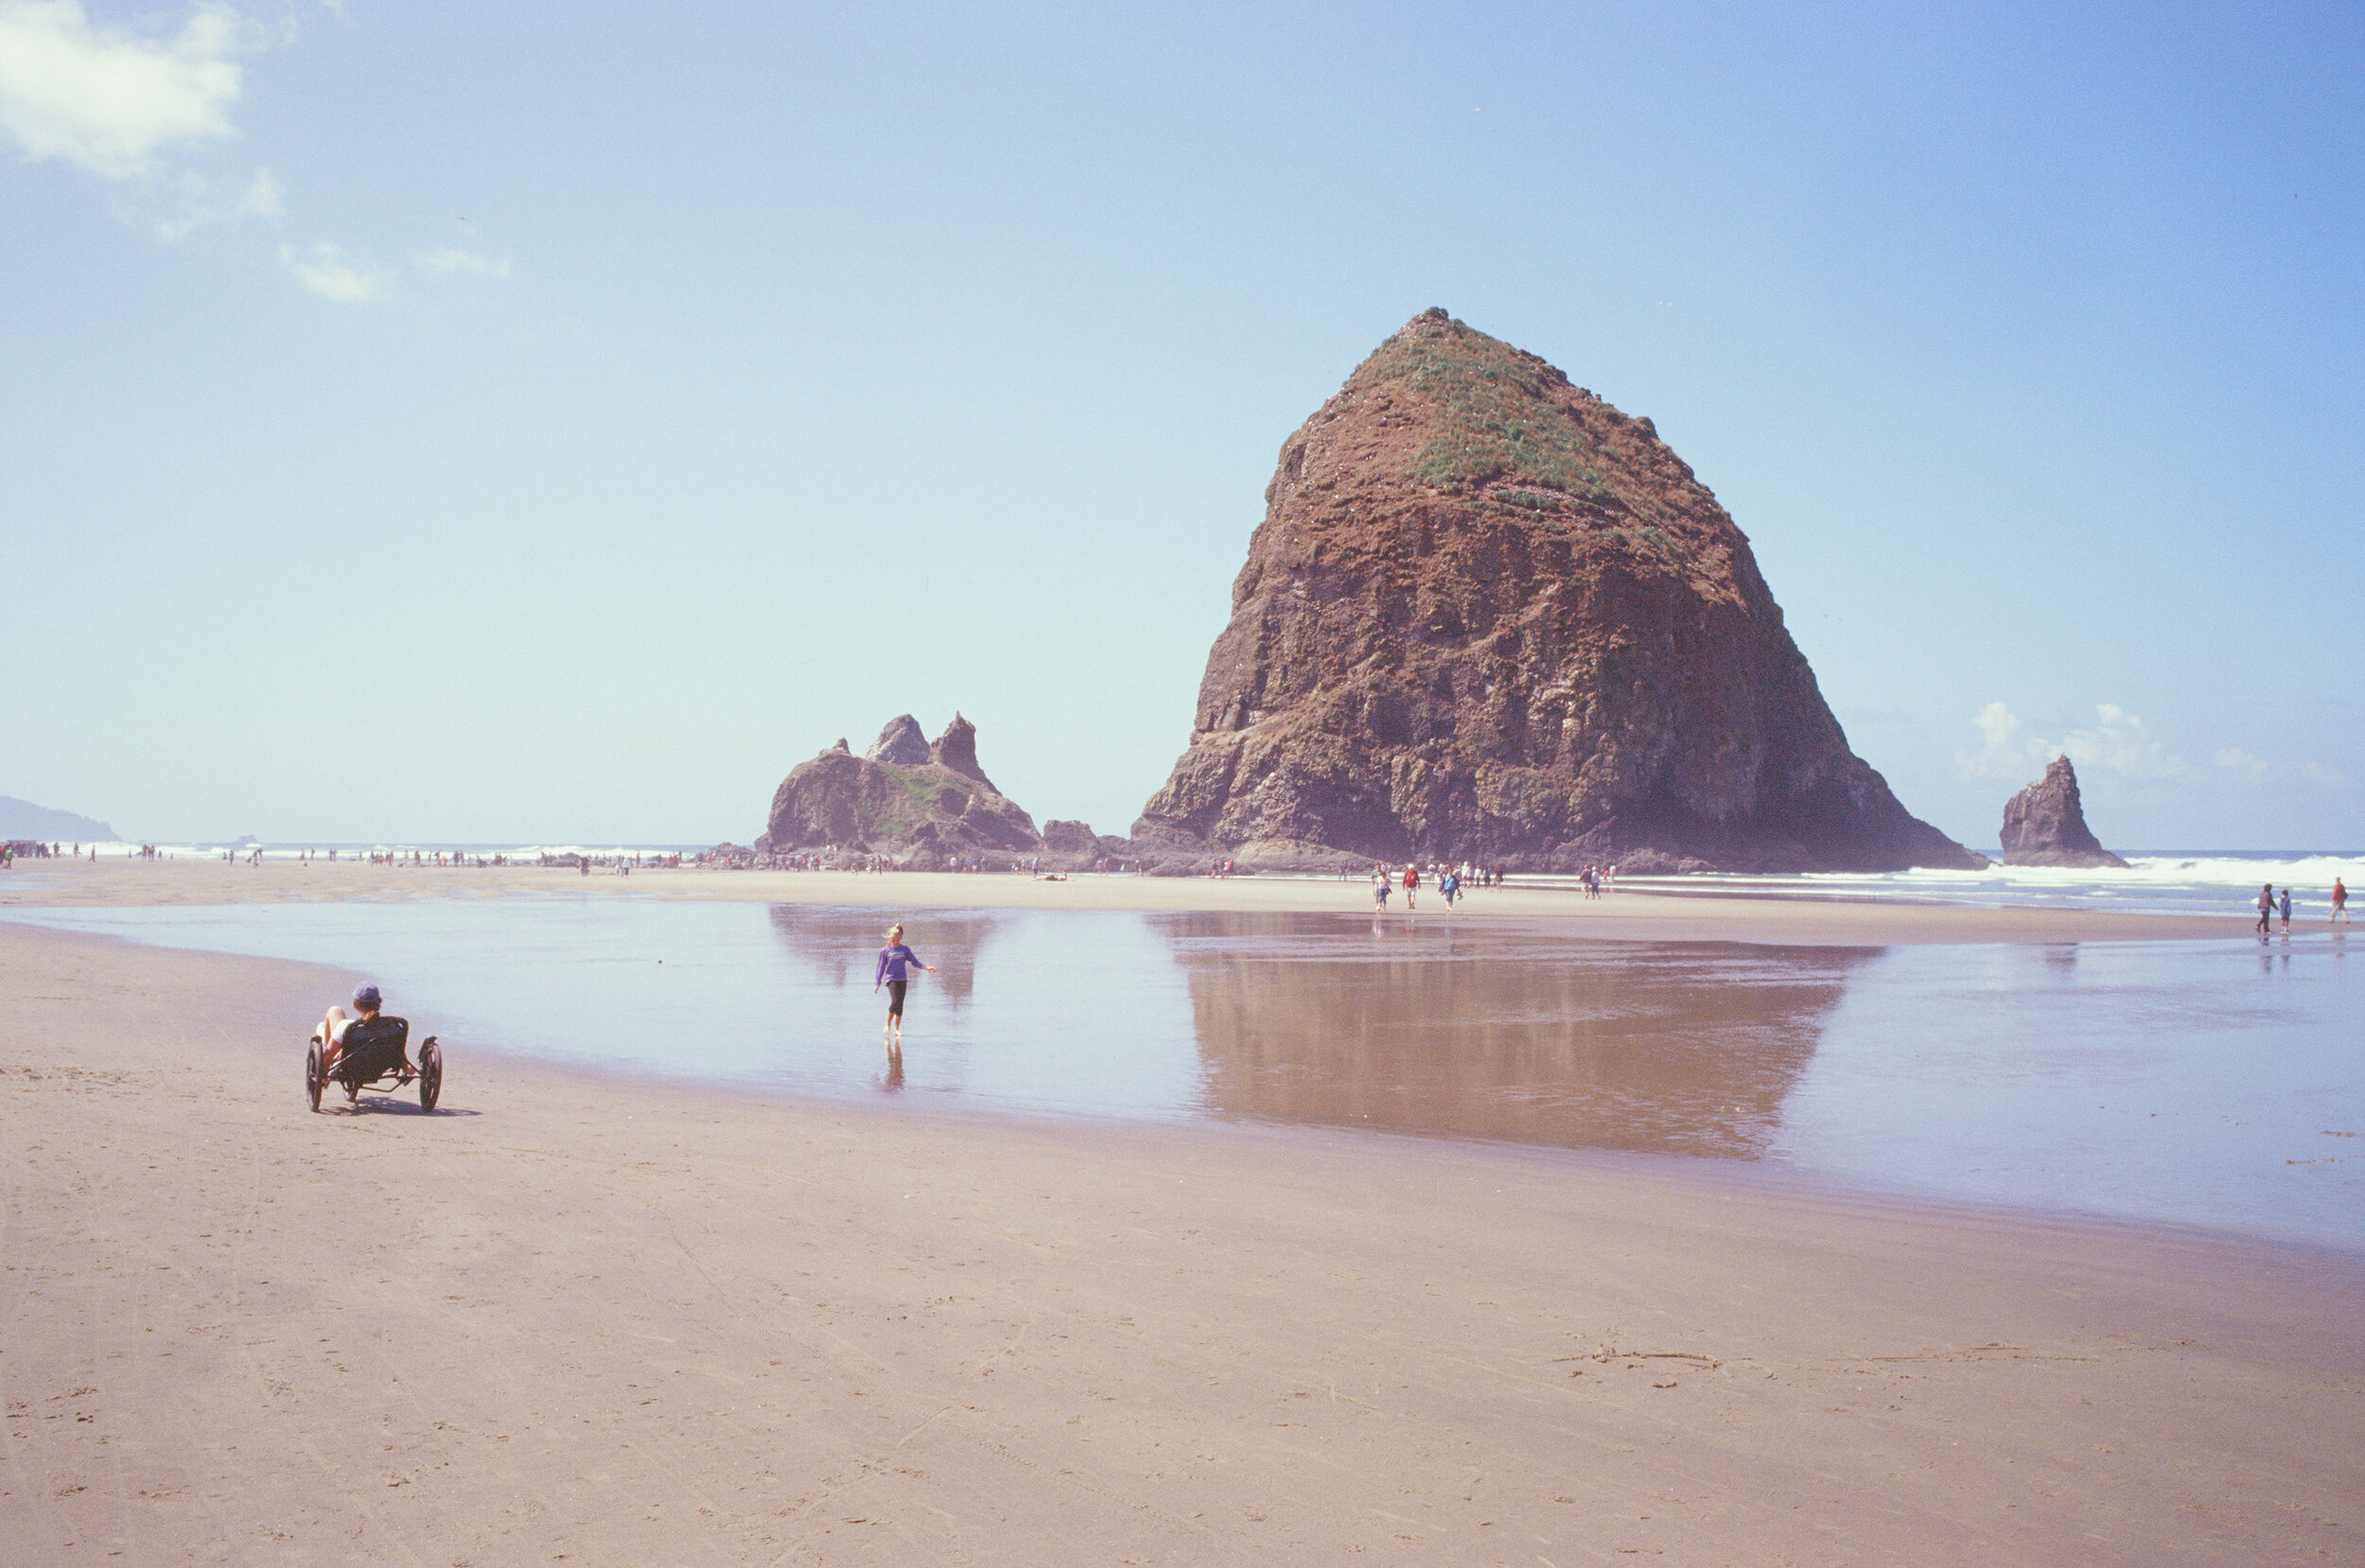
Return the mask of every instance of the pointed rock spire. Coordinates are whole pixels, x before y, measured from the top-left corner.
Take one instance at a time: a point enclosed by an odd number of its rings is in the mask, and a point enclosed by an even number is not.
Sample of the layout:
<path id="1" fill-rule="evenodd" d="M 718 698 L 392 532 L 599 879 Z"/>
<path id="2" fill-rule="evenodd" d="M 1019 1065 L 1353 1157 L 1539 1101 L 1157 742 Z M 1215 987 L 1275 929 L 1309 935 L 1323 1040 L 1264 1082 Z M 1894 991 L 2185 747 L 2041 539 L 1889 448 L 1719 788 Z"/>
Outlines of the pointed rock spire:
<path id="1" fill-rule="evenodd" d="M 990 791 L 993 787 L 983 773 L 976 757 L 974 725 L 957 711 L 945 730 L 928 749 L 927 760 L 977 781 Z"/>
<path id="2" fill-rule="evenodd" d="M 2042 777 L 2017 793 L 2006 806 L 2000 838 L 2006 864 L 2126 868 L 2126 861 L 2103 848 L 2084 819 L 2081 794 L 2071 761 L 2063 753 L 2048 765 Z"/>
<path id="3" fill-rule="evenodd" d="M 923 731 L 915 717 L 905 713 L 889 721 L 875 742 L 865 754 L 866 759 L 902 766 L 917 766 L 929 761 L 930 749 Z"/>

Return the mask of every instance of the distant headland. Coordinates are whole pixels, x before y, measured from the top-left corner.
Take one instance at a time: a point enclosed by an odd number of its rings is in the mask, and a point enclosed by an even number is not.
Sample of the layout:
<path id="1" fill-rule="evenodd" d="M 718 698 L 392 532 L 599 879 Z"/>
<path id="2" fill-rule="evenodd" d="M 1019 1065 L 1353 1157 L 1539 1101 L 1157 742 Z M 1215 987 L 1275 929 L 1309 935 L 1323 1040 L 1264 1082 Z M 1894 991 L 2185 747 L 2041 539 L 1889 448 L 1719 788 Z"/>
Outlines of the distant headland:
<path id="1" fill-rule="evenodd" d="M 113 827 L 106 823 L 69 811 L 41 806 L 12 797 L 0 795 L 0 839 L 93 843 L 122 843 Z"/>

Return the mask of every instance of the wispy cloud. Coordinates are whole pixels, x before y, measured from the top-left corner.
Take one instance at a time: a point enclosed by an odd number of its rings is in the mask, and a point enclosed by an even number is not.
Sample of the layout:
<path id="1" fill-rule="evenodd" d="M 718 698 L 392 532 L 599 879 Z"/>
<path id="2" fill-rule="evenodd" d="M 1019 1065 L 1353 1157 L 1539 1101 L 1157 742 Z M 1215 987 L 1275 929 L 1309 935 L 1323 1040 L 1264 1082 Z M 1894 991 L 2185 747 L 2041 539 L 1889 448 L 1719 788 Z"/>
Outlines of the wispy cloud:
<path id="1" fill-rule="evenodd" d="M 385 296 L 389 280 L 384 273 L 357 258 L 349 257 L 340 247 L 323 240 L 303 251 L 284 244 L 279 250 L 280 262 L 308 290 L 324 298 L 342 304 L 369 304 Z"/>
<path id="2" fill-rule="evenodd" d="M 284 186 L 268 168 L 259 168 L 231 196 L 203 174 L 190 168 L 143 182 L 135 199 L 120 194 L 114 203 L 117 216 L 129 223 L 143 224 L 166 241 L 178 241 L 199 228 L 230 219 L 256 219 L 275 224 L 284 215 Z"/>
<path id="3" fill-rule="evenodd" d="M 2264 780 L 2271 770 L 2265 760 L 2237 747 L 2224 747 L 2213 754 L 2212 762 L 2218 768 L 2252 781 Z"/>
<path id="4" fill-rule="evenodd" d="M 411 252 L 412 264 L 420 270 L 435 277 L 466 274 L 497 278 L 508 278 L 513 267 L 508 257 L 493 257 L 452 247 L 438 248 Z"/>
<path id="5" fill-rule="evenodd" d="M 247 43 L 248 31 L 236 12 L 218 5 L 201 5 L 173 38 L 149 38 L 124 28 L 94 26 L 78 0 L 0 0 L 0 127 L 28 159 L 68 161 L 110 181 L 127 181 L 149 171 L 158 149 L 176 142 L 233 135 L 228 111 L 241 92 L 241 68 L 232 57 Z"/>
<path id="6" fill-rule="evenodd" d="M 284 215 L 285 186 L 268 168 L 257 168 L 239 198 L 235 210 L 241 216 L 254 217 L 275 221 Z"/>

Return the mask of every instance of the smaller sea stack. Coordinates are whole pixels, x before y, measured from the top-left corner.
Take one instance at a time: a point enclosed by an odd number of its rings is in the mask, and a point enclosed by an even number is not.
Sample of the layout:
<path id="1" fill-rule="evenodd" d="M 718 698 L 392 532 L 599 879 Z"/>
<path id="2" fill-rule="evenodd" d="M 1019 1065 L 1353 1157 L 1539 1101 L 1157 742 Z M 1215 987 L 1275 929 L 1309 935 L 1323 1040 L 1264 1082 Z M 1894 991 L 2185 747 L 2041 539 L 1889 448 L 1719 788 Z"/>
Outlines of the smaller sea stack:
<path id="1" fill-rule="evenodd" d="M 2015 795 L 2005 808 L 2001 836 L 2006 865 L 2126 868 L 2126 861 L 2103 848 L 2084 819 L 2079 789 L 2072 763 L 2064 754 L 2049 764 L 2042 777 Z"/>
<path id="2" fill-rule="evenodd" d="M 891 720 L 866 756 L 856 758 L 844 740 L 793 770 L 775 793 L 761 848 L 775 852 L 823 848 L 885 855 L 926 869 L 939 861 L 979 851 L 1030 851 L 1040 843 L 1031 816 L 993 787 L 977 761 L 974 726 L 957 712 L 942 735 L 930 744 L 912 715 Z"/>

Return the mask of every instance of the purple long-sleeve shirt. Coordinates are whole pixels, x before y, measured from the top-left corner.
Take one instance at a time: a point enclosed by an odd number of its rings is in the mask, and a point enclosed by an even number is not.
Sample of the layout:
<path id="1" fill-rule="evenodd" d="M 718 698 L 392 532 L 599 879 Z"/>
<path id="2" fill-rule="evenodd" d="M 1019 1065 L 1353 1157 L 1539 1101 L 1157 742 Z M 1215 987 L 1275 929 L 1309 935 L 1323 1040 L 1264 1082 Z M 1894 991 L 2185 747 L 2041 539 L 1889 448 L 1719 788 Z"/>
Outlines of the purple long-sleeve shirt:
<path id="1" fill-rule="evenodd" d="M 907 966 L 926 967 L 908 947 L 899 942 L 879 952 L 874 981 L 874 988 L 881 984 L 890 982 L 904 982 L 907 978 Z"/>

